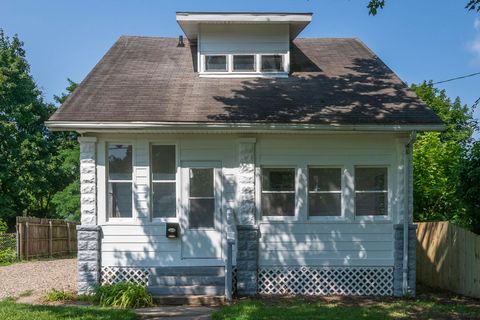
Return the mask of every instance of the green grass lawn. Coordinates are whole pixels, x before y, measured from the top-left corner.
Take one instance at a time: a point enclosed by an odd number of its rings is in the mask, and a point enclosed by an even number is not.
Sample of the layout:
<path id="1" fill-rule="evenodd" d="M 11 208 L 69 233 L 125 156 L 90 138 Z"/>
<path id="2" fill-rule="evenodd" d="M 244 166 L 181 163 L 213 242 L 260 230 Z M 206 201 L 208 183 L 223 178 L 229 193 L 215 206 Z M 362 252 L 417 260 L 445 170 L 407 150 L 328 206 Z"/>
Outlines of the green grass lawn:
<path id="1" fill-rule="evenodd" d="M 213 314 L 212 320 L 261 320 L 265 319 L 278 320 L 287 319 L 291 320 L 324 319 L 332 320 L 339 319 L 350 319 L 354 320 L 365 319 L 450 319 L 480 319 L 480 305 L 469 305 L 461 303 L 444 303 L 434 300 L 412 299 L 395 300 L 387 298 L 383 303 L 381 299 L 353 299 L 347 302 L 337 301 L 306 299 L 291 299 L 284 299 L 248 300 L 238 302 L 232 305 L 224 307 Z"/>
<path id="2" fill-rule="evenodd" d="M 59 319 L 78 320 L 130 320 L 137 319 L 135 314 L 131 311 L 127 310 L 94 307 L 74 306 L 52 306 L 34 305 L 18 304 L 10 300 L 0 301 L 0 319 L 5 320 L 23 320 L 27 319 L 38 320 L 55 320 Z"/>

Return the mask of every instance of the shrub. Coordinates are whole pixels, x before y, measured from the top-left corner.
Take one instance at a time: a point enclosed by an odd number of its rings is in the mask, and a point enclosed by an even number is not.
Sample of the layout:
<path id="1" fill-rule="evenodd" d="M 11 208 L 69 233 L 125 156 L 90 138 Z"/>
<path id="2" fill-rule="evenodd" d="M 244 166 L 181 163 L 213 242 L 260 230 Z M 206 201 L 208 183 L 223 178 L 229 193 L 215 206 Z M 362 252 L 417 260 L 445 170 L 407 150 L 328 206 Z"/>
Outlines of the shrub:
<path id="1" fill-rule="evenodd" d="M 15 249 L 9 248 L 5 248 L 7 249 L 0 250 L 0 265 L 3 265 L 10 264 L 16 261 L 17 260 L 16 251 Z"/>
<path id="2" fill-rule="evenodd" d="M 48 301 L 54 302 L 55 301 L 67 301 L 76 300 L 76 298 L 72 293 L 65 291 L 61 291 L 53 289 L 52 291 L 48 292 L 46 296 L 45 295 L 45 300 Z"/>
<path id="3" fill-rule="evenodd" d="M 152 296 L 147 291 L 145 287 L 126 282 L 120 282 L 116 284 L 99 286 L 96 291 L 95 295 L 95 299 L 99 304 L 99 305 L 104 307 L 109 306 L 124 308 L 135 308 L 153 306 Z"/>

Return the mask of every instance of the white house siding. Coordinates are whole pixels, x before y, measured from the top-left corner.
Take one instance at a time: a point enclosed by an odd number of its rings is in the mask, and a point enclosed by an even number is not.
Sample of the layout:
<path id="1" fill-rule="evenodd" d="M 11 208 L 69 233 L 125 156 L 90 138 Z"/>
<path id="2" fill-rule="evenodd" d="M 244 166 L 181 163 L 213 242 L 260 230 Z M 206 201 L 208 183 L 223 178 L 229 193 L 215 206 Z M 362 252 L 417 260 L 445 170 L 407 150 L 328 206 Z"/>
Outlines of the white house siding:
<path id="1" fill-rule="evenodd" d="M 404 203 L 398 183 L 403 183 L 402 147 L 404 136 L 389 134 L 342 134 L 316 135 L 285 135 L 261 134 L 248 136 L 256 138 L 256 206 L 260 209 L 260 171 L 262 166 L 286 166 L 295 167 L 297 171 L 297 186 L 306 181 L 307 166 L 342 166 L 344 173 L 344 217 L 336 220 L 312 220 L 308 217 L 306 199 L 308 190 L 298 187 L 295 218 L 287 221 L 271 221 L 263 219 L 257 208 L 257 219 L 260 230 L 259 249 L 259 266 L 393 266 L 393 224 L 398 222 Z M 102 266 L 158 267 L 163 266 L 223 266 L 222 259 L 182 259 L 181 253 L 182 247 L 180 239 L 170 240 L 165 237 L 165 222 L 152 220 L 149 213 L 150 190 L 149 143 L 172 143 L 177 145 L 177 161 L 179 165 L 184 161 L 221 161 L 224 179 L 222 207 L 236 207 L 236 176 L 238 165 L 238 140 L 243 136 L 231 134 L 111 134 L 98 135 L 97 154 L 98 208 L 98 220 L 103 232 L 102 247 Z M 110 221 L 106 220 L 105 185 L 105 147 L 107 142 L 132 143 L 134 152 L 134 204 L 133 219 Z M 353 170 L 356 165 L 380 165 L 389 167 L 389 216 L 385 218 L 354 217 L 353 209 Z M 181 192 L 180 179 L 177 179 L 177 199 Z M 223 235 L 222 244 L 226 241 Z"/>
<path id="2" fill-rule="evenodd" d="M 272 25 L 266 24 L 262 25 L 250 24 L 203 24 L 200 26 L 199 49 L 199 54 L 232 53 L 287 53 L 289 50 L 289 28 L 288 24 L 280 25 Z"/>

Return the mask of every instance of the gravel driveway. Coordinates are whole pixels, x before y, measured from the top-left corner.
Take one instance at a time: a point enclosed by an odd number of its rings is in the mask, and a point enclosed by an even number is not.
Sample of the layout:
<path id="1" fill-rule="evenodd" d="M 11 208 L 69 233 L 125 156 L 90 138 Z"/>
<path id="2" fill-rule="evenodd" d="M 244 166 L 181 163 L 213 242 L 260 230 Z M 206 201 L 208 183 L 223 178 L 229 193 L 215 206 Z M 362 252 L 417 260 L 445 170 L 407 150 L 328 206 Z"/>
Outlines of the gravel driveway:
<path id="1" fill-rule="evenodd" d="M 49 291 L 53 289 L 76 292 L 76 259 L 69 259 L 62 259 L 39 261 L 17 263 L 7 266 L 0 267 L 0 300 L 6 297 L 17 297 L 22 296 L 20 302 L 32 303 L 37 302 Z"/>

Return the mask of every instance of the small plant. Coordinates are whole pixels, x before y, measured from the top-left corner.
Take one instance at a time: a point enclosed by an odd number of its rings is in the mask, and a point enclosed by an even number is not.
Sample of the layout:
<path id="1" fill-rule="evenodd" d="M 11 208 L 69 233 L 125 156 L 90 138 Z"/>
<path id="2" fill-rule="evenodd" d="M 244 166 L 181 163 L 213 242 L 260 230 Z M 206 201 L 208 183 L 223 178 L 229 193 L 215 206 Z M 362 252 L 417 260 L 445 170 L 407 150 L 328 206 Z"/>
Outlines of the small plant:
<path id="1" fill-rule="evenodd" d="M 7 249 L 0 250 L 0 265 L 7 265 L 12 263 L 16 261 L 17 259 L 16 253 L 15 249 L 9 248 L 5 248 Z"/>
<path id="2" fill-rule="evenodd" d="M 96 291 L 95 295 L 95 299 L 101 307 L 113 306 L 111 307 L 130 308 L 148 307 L 153 305 L 153 301 L 151 295 L 147 291 L 145 287 L 136 284 L 125 282 L 120 282 L 115 284 L 99 286 Z"/>
<path id="3" fill-rule="evenodd" d="M 53 289 L 52 291 L 48 292 L 46 296 L 45 295 L 45 300 L 48 301 L 52 302 L 59 301 L 67 301 L 76 300 L 76 298 L 72 293 L 65 291 L 61 291 Z"/>

